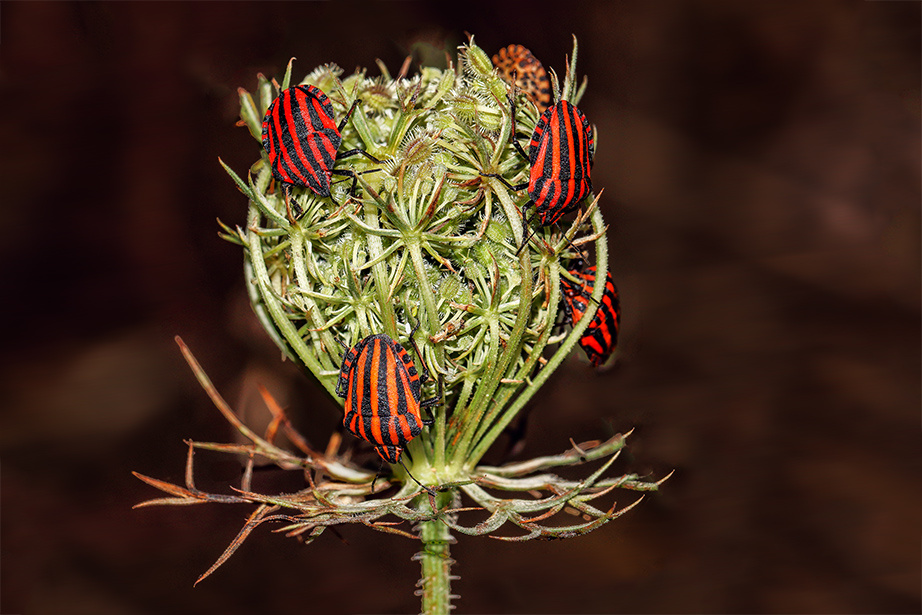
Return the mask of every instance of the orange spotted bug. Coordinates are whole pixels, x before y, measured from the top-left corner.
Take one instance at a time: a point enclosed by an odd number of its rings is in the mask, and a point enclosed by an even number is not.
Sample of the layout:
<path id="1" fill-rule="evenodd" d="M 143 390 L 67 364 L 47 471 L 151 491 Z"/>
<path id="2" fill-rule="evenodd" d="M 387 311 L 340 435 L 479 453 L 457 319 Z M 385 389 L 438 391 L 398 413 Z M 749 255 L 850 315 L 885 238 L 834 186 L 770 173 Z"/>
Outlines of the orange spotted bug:
<path id="1" fill-rule="evenodd" d="M 335 394 L 345 399 L 344 426 L 354 435 L 371 443 L 383 461 L 402 464 L 401 455 L 408 442 L 420 434 L 423 427 L 432 422 L 423 420 L 419 410 L 439 404 L 440 397 L 421 401 L 421 386 L 428 378 L 428 372 L 413 338 L 414 328 L 410 338 L 422 364 L 422 374 L 418 373 L 411 358 L 405 349 L 386 334 L 377 334 L 366 337 L 344 354 Z"/>
<path id="2" fill-rule="evenodd" d="M 381 162 L 363 149 L 354 149 L 337 153 L 342 141 L 341 131 L 356 108 L 358 100 L 354 102 L 339 125 L 334 122 L 332 105 L 323 91 L 313 85 L 297 85 L 282 91 L 270 105 L 264 117 L 262 127 L 262 141 L 274 177 L 285 185 L 286 194 L 289 186 L 306 187 L 321 197 L 331 197 L 330 187 L 331 175 L 352 177 L 352 193 L 357 181 L 355 172 L 348 170 L 338 170 L 333 168 L 337 160 L 360 154 L 375 162 Z"/>
<path id="3" fill-rule="evenodd" d="M 617 346 L 617 339 L 620 326 L 621 313 L 619 295 L 610 273 L 606 273 L 605 288 L 600 302 L 593 318 L 581 337 L 579 342 L 593 366 L 598 367 L 605 363 Z M 596 266 L 581 271 L 575 270 L 568 272 L 579 281 L 577 283 L 561 276 L 561 285 L 568 324 L 575 325 L 587 311 L 596 278 Z"/>
<path id="4" fill-rule="evenodd" d="M 552 95 L 550 83 L 547 72 L 539 60 L 534 56 L 530 50 L 521 45 L 510 45 L 499 50 L 492 58 L 493 64 L 497 67 L 500 77 L 509 83 L 523 90 L 536 106 L 539 113 L 542 113 L 551 105 Z"/>

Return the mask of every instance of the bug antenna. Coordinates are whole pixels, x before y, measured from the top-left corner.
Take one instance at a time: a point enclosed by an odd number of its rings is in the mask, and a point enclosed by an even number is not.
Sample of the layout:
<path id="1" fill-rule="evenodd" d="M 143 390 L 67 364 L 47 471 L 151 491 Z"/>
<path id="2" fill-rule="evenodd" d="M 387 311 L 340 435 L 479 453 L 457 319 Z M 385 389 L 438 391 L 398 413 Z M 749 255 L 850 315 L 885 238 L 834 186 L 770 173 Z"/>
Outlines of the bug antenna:
<path id="1" fill-rule="evenodd" d="M 591 266 L 587 259 L 585 257 L 582 251 L 574 245 L 570 239 L 565 236 L 564 237 L 570 248 L 577 252 L 578 257 L 583 264 L 587 267 Z"/>
<path id="2" fill-rule="evenodd" d="M 419 480 L 414 477 L 405 464 L 402 458 L 398 458 L 398 461 L 403 468 L 411 479 L 431 496 L 436 496 L 436 491 L 430 487 L 423 485 Z"/>

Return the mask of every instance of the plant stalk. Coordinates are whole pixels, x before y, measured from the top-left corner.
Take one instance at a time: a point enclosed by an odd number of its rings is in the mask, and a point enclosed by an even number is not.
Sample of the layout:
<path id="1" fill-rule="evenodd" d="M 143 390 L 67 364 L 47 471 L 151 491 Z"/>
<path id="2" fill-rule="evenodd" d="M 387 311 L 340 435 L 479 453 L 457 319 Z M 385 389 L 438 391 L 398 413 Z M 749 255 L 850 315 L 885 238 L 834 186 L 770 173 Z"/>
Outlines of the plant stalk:
<path id="1" fill-rule="evenodd" d="M 450 556 L 450 544 L 455 540 L 446 524 L 438 519 L 420 522 L 419 533 L 423 549 L 413 557 L 421 562 L 422 575 L 419 583 L 423 615 L 448 615 L 451 609 L 450 600 L 454 597 L 451 593 L 450 583 L 453 578 L 450 573 L 451 566 L 454 562 Z M 451 505 L 452 491 L 438 493 L 435 499 L 440 509 Z M 424 506 L 428 507 L 430 502 L 425 502 Z"/>

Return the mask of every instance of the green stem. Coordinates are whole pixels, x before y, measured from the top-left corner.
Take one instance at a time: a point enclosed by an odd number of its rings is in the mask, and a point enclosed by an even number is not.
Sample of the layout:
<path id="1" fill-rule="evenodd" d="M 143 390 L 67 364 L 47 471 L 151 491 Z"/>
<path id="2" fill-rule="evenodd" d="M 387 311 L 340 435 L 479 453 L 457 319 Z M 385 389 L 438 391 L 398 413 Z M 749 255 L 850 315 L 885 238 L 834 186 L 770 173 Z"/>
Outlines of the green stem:
<path id="1" fill-rule="evenodd" d="M 495 415 L 502 411 L 502 404 L 496 404 L 497 398 L 497 391 L 513 360 L 521 354 L 523 334 L 528 323 L 531 307 L 532 281 L 531 260 L 528 252 L 524 250 L 520 257 L 520 262 L 522 269 L 522 285 L 519 303 L 519 310 L 515 325 L 506 344 L 505 350 L 502 356 L 503 360 L 497 372 L 496 385 L 489 390 L 489 400 L 484 404 L 483 409 L 476 422 L 471 423 L 477 427 L 469 444 L 468 452 L 465 458 L 469 460 L 473 450 L 481 445 L 477 444 L 492 422 Z M 533 358 L 537 360 L 538 353 L 533 353 Z M 492 441 L 485 444 L 487 448 Z"/>
<path id="2" fill-rule="evenodd" d="M 486 451 L 490 444 L 499 436 L 501 432 L 555 371 L 574 347 L 588 326 L 595 314 L 595 309 L 590 309 L 583 316 L 547 363 L 505 412 L 501 420 L 495 423 L 466 458 L 465 467 L 473 468 Z M 604 222 L 597 208 L 591 215 L 593 230 L 600 235 L 595 243 L 596 249 L 596 279 L 603 281 L 594 285 L 592 296 L 592 305 L 597 309 L 605 289 L 604 281 L 608 271 L 608 258 L 607 235 L 604 231 Z M 557 285 L 559 279 L 555 274 L 554 279 Z"/>
<path id="3" fill-rule="evenodd" d="M 249 259 L 252 266 L 252 271 L 264 306 L 277 330 L 288 343 L 295 354 L 311 372 L 315 374 L 323 385 L 331 395 L 335 396 L 335 379 L 319 377 L 323 367 L 314 354 L 313 350 L 306 345 L 273 292 L 258 233 L 249 230 L 247 237 L 249 253 Z M 252 205 L 247 220 L 254 223 L 258 219 L 259 213 Z"/>
<path id="4" fill-rule="evenodd" d="M 399 339 L 396 325 L 396 317 L 392 303 L 387 295 L 389 285 L 387 278 L 387 265 L 384 260 L 379 258 L 384 251 L 382 238 L 370 232 L 366 237 L 369 260 L 375 262 L 371 269 L 375 280 L 375 287 L 378 297 L 378 306 L 381 311 L 380 316 L 387 334 L 394 339 Z M 365 222 L 371 229 L 379 229 L 378 210 L 374 205 L 366 204 L 364 208 Z"/>
<path id="5" fill-rule="evenodd" d="M 467 453 L 476 441 L 474 434 L 482 431 L 482 420 L 490 405 L 496 390 L 512 362 L 521 352 L 523 334 L 526 328 L 531 308 L 531 299 L 533 278 L 530 255 L 524 250 L 520 256 L 521 283 L 518 312 L 515 323 L 503 351 L 499 353 L 495 368 L 490 366 L 485 376 L 478 384 L 478 388 L 471 405 L 465 412 L 459 444 L 453 452 L 452 471 L 455 472 L 466 463 Z M 492 345 L 499 337 L 498 318 L 494 315 L 489 320 Z M 495 352 L 491 345 L 491 362 Z"/>
<path id="6" fill-rule="evenodd" d="M 521 214 L 519 208 L 506 190 L 504 185 L 498 179 L 490 177 L 488 183 L 492 191 L 499 199 L 502 207 L 512 230 L 516 245 L 522 245 L 525 238 L 523 234 L 524 230 L 521 225 L 516 222 L 521 219 Z M 528 252 L 524 249 L 523 252 Z"/>
<path id="7" fill-rule="evenodd" d="M 422 599 L 422 614 L 427 615 L 448 615 L 451 608 L 450 601 L 453 596 L 450 590 L 451 577 L 450 572 L 451 564 L 455 562 L 450 558 L 450 544 L 455 541 L 447 525 L 438 519 L 420 522 L 419 533 L 423 548 L 415 557 L 421 562 L 420 594 Z M 439 508 L 449 506 L 453 497 L 452 492 L 441 492 L 435 497 Z M 428 500 L 424 505 L 428 509 L 429 505 Z"/>
<path id="8" fill-rule="evenodd" d="M 393 125 L 385 151 L 388 157 L 393 157 L 396 153 L 399 147 L 414 121 L 422 112 L 418 110 L 416 111 L 402 111 L 398 113 Z"/>
<path id="9" fill-rule="evenodd" d="M 330 356 L 331 350 L 325 350 L 339 348 L 326 325 L 322 311 L 311 297 L 303 293 L 296 293 L 293 298 L 295 302 L 300 304 L 314 329 L 320 330 L 312 335 L 316 354 L 320 362 L 328 369 L 334 369 L 335 367 Z M 305 254 L 305 244 L 303 231 L 298 224 L 290 229 L 290 247 L 297 288 L 311 291 L 313 285 L 307 273 Z M 326 348 L 321 347 L 321 342 Z"/>
<path id="10" fill-rule="evenodd" d="M 473 468 L 500 434 L 517 414 L 518 410 L 514 408 L 508 408 L 498 421 L 496 419 L 514 393 L 522 386 L 520 384 L 501 386 L 493 396 L 493 406 L 481 422 L 473 441 L 475 443 L 468 455 L 465 463 L 467 468 Z M 515 378 L 525 381 L 533 371 L 535 365 L 542 354 L 553 327 L 557 315 L 556 307 L 559 301 L 559 267 L 557 263 L 549 263 L 547 269 L 551 291 L 549 300 L 545 326 L 530 355 L 519 371 L 515 374 Z"/>
<path id="11" fill-rule="evenodd" d="M 424 317 L 423 322 L 423 330 L 428 338 L 439 327 L 439 317 L 435 298 L 432 288 L 427 279 L 421 248 L 418 240 L 407 240 L 407 247 L 412 265 L 412 270 L 416 278 L 422 303 Z M 434 454 L 436 467 L 444 467 L 445 453 L 445 435 L 446 413 L 444 399 L 435 409 L 434 442 Z M 441 345 L 435 345 L 434 349 L 438 365 L 434 365 L 434 372 L 430 375 L 438 380 L 444 371 L 444 352 Z"/>

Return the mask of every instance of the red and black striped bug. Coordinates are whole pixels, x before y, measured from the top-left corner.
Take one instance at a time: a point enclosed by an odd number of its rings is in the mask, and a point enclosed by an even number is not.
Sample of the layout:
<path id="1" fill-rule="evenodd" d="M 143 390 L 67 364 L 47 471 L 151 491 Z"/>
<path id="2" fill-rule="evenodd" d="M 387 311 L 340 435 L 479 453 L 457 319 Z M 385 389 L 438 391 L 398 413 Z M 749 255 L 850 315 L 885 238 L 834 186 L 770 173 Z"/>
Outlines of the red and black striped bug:
<path id="1" fill-rule="evenodd" d="M 610 273 L 607 272 L 604 292 L 594 316 L 578 342 L 595 368 L 605 363 L 617 346 L 617 339 L 620 326 L 621 313 L 619 295 Z M 567 320 L 572 326 L 578 323 L 587 310 L 596 279 L 596 266 L 581 271 L 575 270 L 568 272 L 579 281 L 577 283 L 561 276 L 561 284 Z"/>
<path id="2" fill-rule="evenodd" d="M 561 100 L 546 110 L 537 123 L 531 138 L 527 155 L 517 140 L 513 127 L 512 143 L 522 156 L 527 158 L 530 164 L 529 181 L 518 185 L 512 185 L 498 174 L 483 174 L 490 177 L 496 177 L 512 190 L 527 189 L 530 200 L 522 207 L 523 223 L 527 232 L 528 224 L 527 211 L 529 206 L 535 205 L 535 212 L 531 220 L 537 219 L 541 227 L 554 224 L 565 214 L 578 208 L 581 201 L 592 192 L 591 174 L 594 152 L 594 133 L 585 115 L 576 106 L 565 100 Z M 510 97 L 513 119 L 515 115 L 514 98 Z M 530 238 L 530 234 L 523 243 L 523 248 Z"/>
<path id="3" fill-rule="evenodd" d="M 331 197 L 330 187 L 331 175 L 353 177 L 351 192 L 355 190 L 356 176 L 355 171 L 333 169 L 337 160 L 359 154 L 375 162 L 381 162 L 363 149 L 354 149 L 338 153 L 342 140 L 341 131 L 356 108 L 359 101 L 355 101 L 338 126 L 334 121 L 332 104 L 322 90 L 312 85 L 296 85 L 280 92 L 278 97 L 271 103 L 264 117 L 262 128 L 262 140 L 274 177 L 287 188 L 291 185 L 310 188 L 314 193 L 322 197 Z"/>
<path id="4" fill-rule="evenodd" d="M 356 436 L 373 444 L 376 452 L 385 462 L 402 464 L 401 455 L 407 443 L 420 434 L 423 427 L 432 423 L 423 419 L 419 410 L 438 404 L 440 397 L 421 400 L 421 386 L 428 378 L 428 371 L 413 337 L 414 329 L 410 337 L 422 364 L 422 374 L 418 373 L 411 358 L 405 349 L 386 334 L 369 335 L 344 354 L 335 394 L 345 399 L 344 426 Z"/>
<path id="5" fill-rule="evenodd" d="M 508 45 L 497 52 L 492 58 L 493 63 L 497 68 L 501 77 L 508 83 L 515 86 L 524 91 L 536 106 L 541 114 L 550 106 L 552 99 L 551 87 L 547 72 L 539 60 L 534 56 L 530 50 L 521 45 Z"/>

